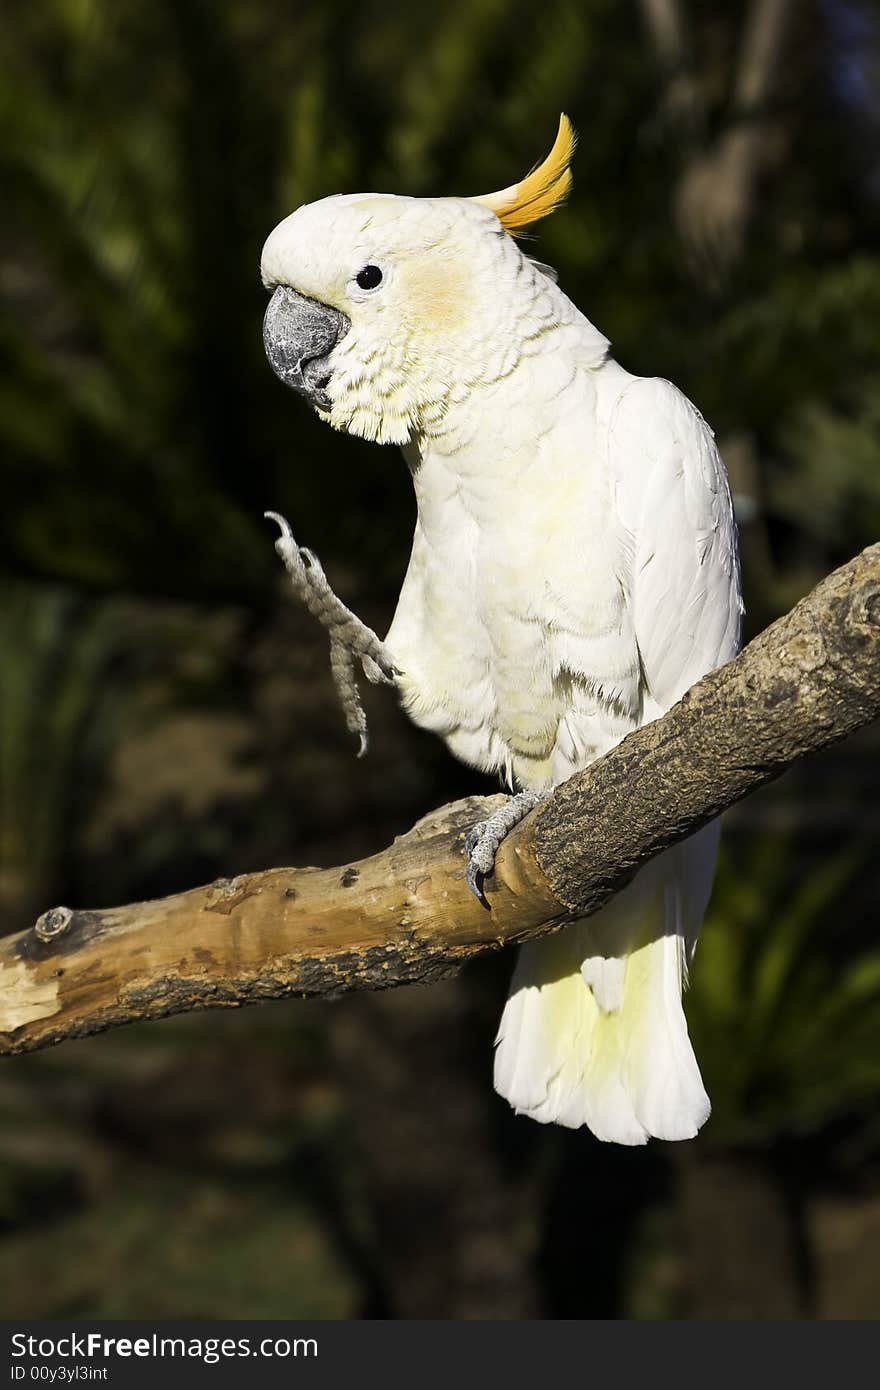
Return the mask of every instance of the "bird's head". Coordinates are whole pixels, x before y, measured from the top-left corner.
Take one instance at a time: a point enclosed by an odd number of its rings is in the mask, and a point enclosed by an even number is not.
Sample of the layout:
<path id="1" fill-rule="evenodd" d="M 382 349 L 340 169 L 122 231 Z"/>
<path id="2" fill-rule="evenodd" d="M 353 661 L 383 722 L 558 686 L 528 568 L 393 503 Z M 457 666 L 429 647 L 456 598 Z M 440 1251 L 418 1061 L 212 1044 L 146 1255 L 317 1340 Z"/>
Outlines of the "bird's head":
<path id="1" fill-rule="evenodd" d="M 261 270 L 264 284 L 273 291 L 264 322 L 264 342 L 269 361 L 277 376 L 303 394 L 334 427 L 381 442 L 403 443 L 438 417 L 509 353 L 517 316 L 517 280 L 535 271 L 511 238 L 554 209 L 567 195 L 575 136 L 567 117 L 562 116 L 556 141 L 546 160 L 516 185 L 478 198 L 422 199 L 374 194 L 338 195 L 301 207 L 274 228 L 263 248 Z"/>

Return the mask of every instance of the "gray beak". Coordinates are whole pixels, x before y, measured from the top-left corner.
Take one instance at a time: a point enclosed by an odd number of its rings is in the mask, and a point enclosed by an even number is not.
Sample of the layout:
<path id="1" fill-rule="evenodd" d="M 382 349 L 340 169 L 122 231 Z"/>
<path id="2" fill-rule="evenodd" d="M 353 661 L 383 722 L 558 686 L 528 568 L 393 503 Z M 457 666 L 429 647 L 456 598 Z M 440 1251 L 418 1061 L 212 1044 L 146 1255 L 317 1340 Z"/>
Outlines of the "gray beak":
<path id="1" fill-rule="evenodd" d="M 264 318 L 263 337 L 266 354 L 272 369 L 282 381 L 304 395 L 314 404 L 328 409 L 331 404 L 327 391 L 331 374 L 328 359 L 332 350 L 348 331 L 351 322 L 342 312 L 320 302 L 305 298 L 289 287 L 281 286 L 274 291 Z"/>

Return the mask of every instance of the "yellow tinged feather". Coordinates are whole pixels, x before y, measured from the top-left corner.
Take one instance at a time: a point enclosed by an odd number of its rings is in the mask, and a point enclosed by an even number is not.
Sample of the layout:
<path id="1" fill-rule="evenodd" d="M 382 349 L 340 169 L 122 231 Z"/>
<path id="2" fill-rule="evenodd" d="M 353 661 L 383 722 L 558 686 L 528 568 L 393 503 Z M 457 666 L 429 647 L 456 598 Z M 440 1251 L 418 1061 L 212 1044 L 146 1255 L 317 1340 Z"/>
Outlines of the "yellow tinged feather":
<path id="1" fill-rule="evenodd" d="M 570 165 L 576 148 L 577 136 L 567 114 L 561 113 L 557 135 L 553 147 L 543 162 L 535 166 L 521 182 L 494 193 L 476 197 L 472 199 L 494 211 L 507 232 L 516 235 L 526 230 L 530 225 L 552 213 L 566 198 L 572 183 Z"/>

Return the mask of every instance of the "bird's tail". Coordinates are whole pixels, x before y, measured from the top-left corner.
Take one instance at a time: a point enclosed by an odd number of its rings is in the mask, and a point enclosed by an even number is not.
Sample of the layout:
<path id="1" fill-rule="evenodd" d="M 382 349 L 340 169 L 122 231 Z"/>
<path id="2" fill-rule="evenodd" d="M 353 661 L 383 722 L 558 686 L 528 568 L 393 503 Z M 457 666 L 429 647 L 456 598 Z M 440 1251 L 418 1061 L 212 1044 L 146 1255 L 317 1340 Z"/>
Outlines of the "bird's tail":
<path id="1" fill-rule="evenodd" d="M 690 1042 L 680 994 L 711 887 L 718 837 L 717 823 L 653 860 L 603 910 L 551 937 L 522 946 L 496 1041 L 495 1088 L 520 1114 L 574 1128 L 586 1125 L 599 1139 L 630 1145 L 645 1143 L 649 1137 L 673 1140 L 692 1138 L 710 1114 L 710 1105 Z"/>

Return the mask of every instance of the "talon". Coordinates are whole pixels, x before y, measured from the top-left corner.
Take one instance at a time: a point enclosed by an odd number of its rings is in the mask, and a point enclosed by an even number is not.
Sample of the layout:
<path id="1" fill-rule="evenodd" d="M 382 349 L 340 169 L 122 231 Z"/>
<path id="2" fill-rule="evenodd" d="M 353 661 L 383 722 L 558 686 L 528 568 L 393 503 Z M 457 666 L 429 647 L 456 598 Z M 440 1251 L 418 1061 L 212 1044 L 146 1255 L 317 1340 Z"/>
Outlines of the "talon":
<path id="1" fill-rule="evenodd" d="M 367 654 L 361 658 L 362 667 L 367 678 L 372 684 L 385 684 L 393 686 L 396 684 L 395 676 L 400 672 L 388 661 L 377 660 Z"/>
<path id="2" fill-rule="evenodd" d="M 466 874 L 466 881 L 469 889 L 481 904 L 488 910 L 490 906 L 483 891 L 482 880 L 483 875 L 472 860 L 469 860 L 467 865 Z"/>
<path id="3" fill-rule="evenodd" d="M 296 568 L 301 574 L 308 568 L 304 562 L 303 556 L 310 553 L 303 550 L 297 545 L 290 526 L 286 519 L 278 513 L 268 511 L 263 514 L 268 519 L 273 520 L 279 527 L 281 533 L 274 543 L 274 549 L 293 578 L 292 566 Z"/>
<path id="4" fill-rule="evenodd" d="M 283 516 L 273 511 L 265 511 L 264 518 L 274 521 L 278 526 L 281 532 L 281 539 L 284 541 L 293 541 L 293 535 L 289 524 Z"/>

